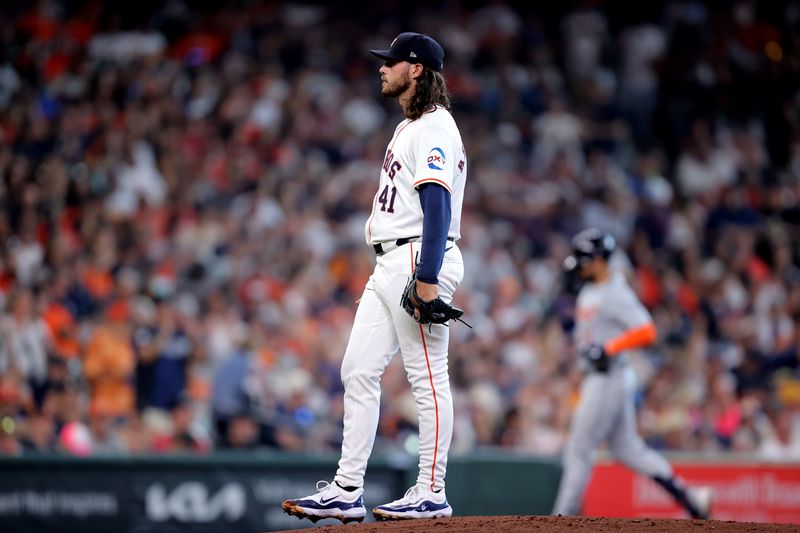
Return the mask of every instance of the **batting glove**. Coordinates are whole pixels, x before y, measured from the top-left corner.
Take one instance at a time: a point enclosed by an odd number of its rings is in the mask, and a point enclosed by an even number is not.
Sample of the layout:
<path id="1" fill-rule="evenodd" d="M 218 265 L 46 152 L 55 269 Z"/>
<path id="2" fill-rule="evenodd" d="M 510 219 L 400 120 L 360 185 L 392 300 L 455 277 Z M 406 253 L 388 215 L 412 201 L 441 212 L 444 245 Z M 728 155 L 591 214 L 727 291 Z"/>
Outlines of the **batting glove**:
<path id="1" fill-rule="evenodd" d="M 581 351 L 581 357 L 588 361 L 591 366 L 595 371 L 603 373 L 607 372 L 609 365 L 609 357 L 602 346 L 597 344 L 593 344 Z"/>

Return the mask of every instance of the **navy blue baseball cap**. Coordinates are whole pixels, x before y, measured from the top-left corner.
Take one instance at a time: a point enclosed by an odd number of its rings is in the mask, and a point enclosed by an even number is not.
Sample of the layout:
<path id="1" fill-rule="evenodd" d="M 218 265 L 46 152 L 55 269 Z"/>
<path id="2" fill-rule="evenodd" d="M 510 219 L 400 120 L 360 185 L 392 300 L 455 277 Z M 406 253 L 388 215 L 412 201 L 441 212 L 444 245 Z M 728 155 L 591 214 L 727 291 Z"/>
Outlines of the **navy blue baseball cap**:
<path id="1" fill-rule="evenodd" d="M 373 55 L 385 60 L 405 61 L 411 63 L 419 63 L 432 70 L 439 72 L 443 69 L 444 51 L 438 42 L 428 35 L 412 32 L 404 32 L 397 36 L 392 42 L 388 50 L 369 50 Z"/>

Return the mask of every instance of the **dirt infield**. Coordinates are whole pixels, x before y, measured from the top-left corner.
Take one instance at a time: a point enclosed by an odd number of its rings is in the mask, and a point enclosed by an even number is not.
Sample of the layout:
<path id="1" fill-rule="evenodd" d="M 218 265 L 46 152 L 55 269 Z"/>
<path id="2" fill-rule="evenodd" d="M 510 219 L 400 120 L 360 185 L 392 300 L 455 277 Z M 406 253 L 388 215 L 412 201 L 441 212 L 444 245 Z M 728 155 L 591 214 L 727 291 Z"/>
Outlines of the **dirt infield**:
<path id="1" fill-rule="evenodd" d="M 733 532 L 737 533 L 750 532 L 757 533 L 798 532 L 800 526 L 787 524 L 770 524 L 707 520 L 630 519 L 584 517 L 516 516 L 470 517 L 458 517 L 442 519 L 353 524 L 337 526 L 323 526 L 308 530 L 317 533 L 388 533 L 411 532 L 451 533 L 538 532 L 595 532 L 622 531 L 635 533 L 686 532 L 704 533 L 709 532 L 720 533 Z"/>

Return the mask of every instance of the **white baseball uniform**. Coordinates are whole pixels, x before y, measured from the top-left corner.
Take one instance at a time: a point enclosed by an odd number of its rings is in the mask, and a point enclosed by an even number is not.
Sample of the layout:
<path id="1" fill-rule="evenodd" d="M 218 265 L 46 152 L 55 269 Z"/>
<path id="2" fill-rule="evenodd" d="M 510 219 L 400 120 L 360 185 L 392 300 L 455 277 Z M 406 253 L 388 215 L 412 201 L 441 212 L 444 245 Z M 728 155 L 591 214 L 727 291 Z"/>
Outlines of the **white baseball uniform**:
<path id="1" fill-rule="evenodd" d="M 371 214 L 365 226 L 366 242 L 372 246 L 381 245 L 383 252 L 377 258 L 375 269 L 368 281 L 360 301 L 342 364 L 341 375 L 345 387 L 344 404 L 344 431 L 341 457 L 335 480 L 339 485 L 361 487 L 378 425 L 380 401 L 380 378 L 393 356 L 400 351 L 417 406 L 420 436 L 418 483 L 434 491 L 443 488 L 453 424 L 453 408 L 448 376 L 448 352 L 449 328 L 444 325 L 421 326 L 401 308 L 401 294 L 415 267 L 415 260 L 420 251 L 423 226 L 423 213 L 417 188 L 425 183 L 434 183 L 447 189 L 451 196 L 451 215 L 446 252 L 438 277 L 439 296 L 449 303 L 463 276 L 463 262 L 460 250 L 455 243 L 460 237 L 460 218 L 467 172 L 465 152 L 459 131 L 451 114 L 442 106 L 415 120 L 403 120 L 397 127 L 387 149 Z"/>

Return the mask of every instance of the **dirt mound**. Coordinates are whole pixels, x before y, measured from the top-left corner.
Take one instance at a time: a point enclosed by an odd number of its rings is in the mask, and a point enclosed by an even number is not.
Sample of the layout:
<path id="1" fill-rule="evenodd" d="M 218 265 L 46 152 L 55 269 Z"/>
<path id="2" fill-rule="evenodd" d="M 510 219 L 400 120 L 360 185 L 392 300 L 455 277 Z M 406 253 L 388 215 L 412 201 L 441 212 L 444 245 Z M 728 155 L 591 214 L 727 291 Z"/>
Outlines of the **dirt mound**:
<path id="1" fill-rule="evenodd" d="M 513 533 L 532 532 L 544 533 L 549 532 L 591 532 L 622 531 L 636 533 L 684 532 L 703 533 L 712 531 L 716 533 L 736 532 L 771 533 L 798 531 L 798 525 L 782 524 L 770 524 L 708 520 L 632 519 L 585 517 L 518 516 L 458 517 L 442 519 L 367 523 L 336 526 L 322 526 L 312 530 L 316 533 L 388 533 L 393 532 L 478 533 L 509 532 Z"/>

